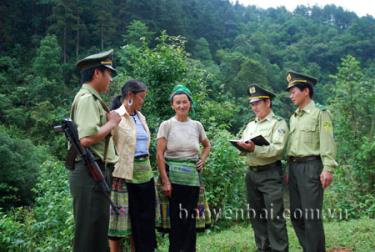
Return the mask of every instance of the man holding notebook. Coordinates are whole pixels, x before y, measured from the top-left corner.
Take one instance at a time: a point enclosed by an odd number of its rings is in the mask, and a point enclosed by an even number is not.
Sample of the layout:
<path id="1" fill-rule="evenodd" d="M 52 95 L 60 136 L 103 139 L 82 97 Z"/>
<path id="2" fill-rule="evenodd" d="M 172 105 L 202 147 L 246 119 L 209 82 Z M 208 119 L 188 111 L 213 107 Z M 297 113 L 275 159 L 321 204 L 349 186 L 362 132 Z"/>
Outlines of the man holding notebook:
<path id="1" fill-rule="evenodd" d="M 248 91 L 251 107 L 256 116 L 254 120 L 248 123 L 243 133 L 242 138 L 238 145 L 247 157 L 247 163 L 249 167 L 246 174 L 247 199 L 251 210 L 251 223 L 254 230 L 256 244 L 258 251 L 288 251 L 288 240 L 285 220 L 283 216 L 284 207 L 283 204 L 283 178 L 281 165 L 281 161 L 288 136 L 289 131 L 285 120 L 275 115 L 272 110 L 272 98 L 276 95 L 255 84 L 250 84 Z M 250 140 L 258 136 L 263 136 L 269 144 L 260 146 Z"/>

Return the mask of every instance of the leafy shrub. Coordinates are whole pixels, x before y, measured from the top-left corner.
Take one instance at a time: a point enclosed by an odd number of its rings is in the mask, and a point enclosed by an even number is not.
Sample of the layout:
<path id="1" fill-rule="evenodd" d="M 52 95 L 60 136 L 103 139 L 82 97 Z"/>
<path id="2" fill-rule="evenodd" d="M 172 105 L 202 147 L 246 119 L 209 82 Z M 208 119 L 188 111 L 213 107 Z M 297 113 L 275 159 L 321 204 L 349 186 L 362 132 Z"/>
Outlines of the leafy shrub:
<path id="1" fill-rule="evenodd" d="M 33 193 L 31 189 L 35 184 L 39 171 L 39 167 L 43 161 L 47 159 L 46 151 L 45 148 L 33 145 L 31 141 L 27 139 L 22 139 L 21 136 L 17 136 L 18 133 L 0 126 L 0 140 L 1 144 L 0 149 L 0 162 L 1 166 L 0 173 L 0 207 L 8 209 L 12 206 L 28 205 L 32 203 L 33 199 Z"/>
<path id="2" fill-rule="evenodd" d="M 35 205 L 32 209 L 28 208 L 19 208 L 7 213 L 1 213 L 0 218 L 0 250 L 5 251 L 71 251 L 71 244 L 73 236 L 73 222 L 72 205 L 68 185 L 67 172 L 62 163 L 51 161 L 47 161 L 42 164 L 38 181 L 33 191 L 36 193 Z"/>
<path id="3" fill-rule="evenodd" d="M 208 132 L 208 136 L 211 141 L 212 146 L 212 150 L 204 170 L 203 175 L 206 188 L 207 196 L 211 209 L 213 219 L 219 220 L 226 217 L 224 215 L 226 210 L 235 211 L 244 207 L 245 203 L 245 191 L 244 178 L 245 166 L 244 159 L 239 156 L 239 152 L 233 147 L 230 144 L 228 140 L 235 137 L 225 130 L 221 129 L 210 128 Z M 229 221 L 234 216 L 227 216 Z"/>

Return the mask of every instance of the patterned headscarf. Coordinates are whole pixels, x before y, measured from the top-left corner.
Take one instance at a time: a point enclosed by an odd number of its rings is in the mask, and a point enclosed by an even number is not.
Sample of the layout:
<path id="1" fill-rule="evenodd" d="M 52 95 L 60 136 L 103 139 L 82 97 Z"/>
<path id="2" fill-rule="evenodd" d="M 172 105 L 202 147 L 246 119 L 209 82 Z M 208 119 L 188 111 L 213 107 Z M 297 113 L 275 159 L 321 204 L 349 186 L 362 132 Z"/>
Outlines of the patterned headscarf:
<path id="1" fill-rule="evenodd" d="M 192 104 L 192 112 L 194 116 L 195 114 L 195 103 L 194 103 L 191 91 L 184 85 L 183 84 L 179 84 L 173 87 L 172 92 L 169 99 L 170 99 L 171 103 L 173 98 L 173 97 L 178 94 L 185 94 L 187 95 L 189 99 Z"/>

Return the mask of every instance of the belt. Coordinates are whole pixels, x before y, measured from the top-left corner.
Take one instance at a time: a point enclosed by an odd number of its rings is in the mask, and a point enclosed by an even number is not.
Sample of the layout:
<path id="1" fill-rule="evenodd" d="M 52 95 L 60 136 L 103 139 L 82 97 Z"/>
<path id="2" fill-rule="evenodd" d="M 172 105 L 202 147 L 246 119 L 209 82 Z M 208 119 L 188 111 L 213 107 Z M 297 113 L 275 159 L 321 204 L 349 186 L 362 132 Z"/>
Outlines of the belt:
<path id="1" fill-rule="evenodd" d="M 134 157 L 134 160 L 145 160 L 149 159 L 149 155 L 147 154 L 143 154 L 145 155 L 142 155 Z"/>
<path id="2" fill-rule="evenodd" d="M 259 166 L 249 166 L 249 169 L 252 171 L 258 172 L 267 170 L 268 169 L 274 167 L 281 167 L 281 161 L 279 160 L 275 162 L 270 164 Z"/>
<path id="3" fill-rule="evenodd" d="M 290 163 L 301 163 L 309 161 L 321 160 L 321 157 L 319 156 L 311 156 L 297 157 L 289 156 L 289 159 L 288 159 Z"/>

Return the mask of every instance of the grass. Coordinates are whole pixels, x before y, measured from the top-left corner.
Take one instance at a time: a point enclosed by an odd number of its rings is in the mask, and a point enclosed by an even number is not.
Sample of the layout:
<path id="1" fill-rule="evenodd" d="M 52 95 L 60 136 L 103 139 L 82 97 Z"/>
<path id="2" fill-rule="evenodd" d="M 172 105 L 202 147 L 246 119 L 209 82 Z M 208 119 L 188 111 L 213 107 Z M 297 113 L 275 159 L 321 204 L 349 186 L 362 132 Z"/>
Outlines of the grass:
<path id="1" fill-rule="evenodd" d="M 356 252 L 375 252 L 375 219 L 361 219 L 359 220 L 355 220 L 336 222 L 325 222 L 324 224 L 326 237 L 326 249 L 343 247 L 350 248 Z M 198 235 L 197 246 L 197 252 L 247 252 L 256 251 L 253 232 L 250 225 L 241 224 L 221 231 L 207 231 L 206 233 Z M 292 252 L 298 252 L 302 251 L 290 222 L 288 223 L 289 251 Z M 168 239 L 166 235 L 159 246 L 158 251 L 168 251 Z"/>

